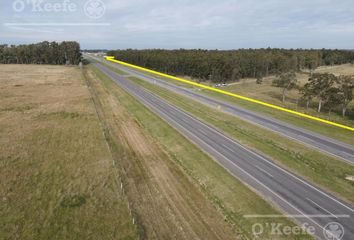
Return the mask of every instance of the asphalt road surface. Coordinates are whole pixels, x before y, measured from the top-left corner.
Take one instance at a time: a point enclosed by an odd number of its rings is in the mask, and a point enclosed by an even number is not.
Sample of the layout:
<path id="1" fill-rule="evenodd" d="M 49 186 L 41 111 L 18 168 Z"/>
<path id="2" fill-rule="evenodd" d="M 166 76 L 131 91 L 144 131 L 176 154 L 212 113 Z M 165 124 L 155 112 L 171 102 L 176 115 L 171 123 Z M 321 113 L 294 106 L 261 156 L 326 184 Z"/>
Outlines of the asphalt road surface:
<path id="1" fill-rule="evenodd" d="M 99 63 L 95 65 L 98 68 L 134 97 L 184 135 L 216 160 L 222 166 L 228 170 L 229 172 L 254 189 L 266 199 L 274 203 L 300 224 L 307 224 L 315 228 L 317 237 L 321 239 L 326 239 L 323 232 L 327 225 L 332 222 L 339 223 L 344 229 L 345 233 L 342 239 L 346 239 L 350 240 L 354 239 L 354 210 L 352 206 L 316 187 L 299 177 L 280 167 L 270 160 L 243 146 L 235 140 L 229 138 L 214 128 L 202 122 L 150 92 L 137 85 Z M 257 212 L 252 215 L 244 217 L 278 217 L 276 216 L 256 216 Z M 338 229 L 336 225 L 333 229 Z"/>
<path id="2" fill-rule="evenodd" d="M 204 104 L 214 107 L 220 106 L 222 110 L 237 117 L 275 132 L 321 151 L 354 164 L 354 146 L 319 134 L 281 121 L 250 111 L 226 102 L 206 95 L 199 92 L 194 89 L 185 88 L 151 76 L 143 73 L 139 71 L 106 61 L 109 64 L 126 72 L 131 75 L 166 88 L 175 92 L 192 98 Z"/>

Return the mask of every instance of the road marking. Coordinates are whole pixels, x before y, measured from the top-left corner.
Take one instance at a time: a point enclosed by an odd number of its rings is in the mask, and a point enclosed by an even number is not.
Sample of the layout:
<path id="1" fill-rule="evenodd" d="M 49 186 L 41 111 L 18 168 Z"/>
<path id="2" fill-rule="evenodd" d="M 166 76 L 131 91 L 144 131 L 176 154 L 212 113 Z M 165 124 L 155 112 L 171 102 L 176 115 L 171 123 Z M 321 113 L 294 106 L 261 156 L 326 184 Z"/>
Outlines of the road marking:
<path id="1" fill-rule="evenodd" d="M 274 178 L 274 176 L 263 169 L 261 168 L 257 165 L 254 166 L 258 169 L 259 169 L 259 170 L 272 178 Z"/>
<path id="2" fill-rule="evenodd" d="M 196 129 L 202 134 L 205 135 L 204 130 L 199 128 Z"/>
<path id="3" fill-rule="evenodd" d="M 307 200 L 311 202 L 311 203 L 315 205 L 319 208 L 328 213 L 333 217 L 337 218 L 336 215 L 335 215 L 326 209 L 322 207 L 318 204 L 312 200 L 308 198 L 306 198 Z"/>
<path id="4" fill-rule="evenodd" d="M 130 67 L 155 74 L 164 77 L 174 80 L 192 85 L 212 91 L 220 93 L 226 95 L 230 96 L 250 102 L 251 102 L 271 108 L 275 109 L 295 115 L 320 122 L 352 131 L 354 131 L 354 128 L 344 125 L 323 119 L 292 110 L 271 104 L 258 100 L 243 96 L 219 89 L 198 83 L 184 79 L 159 72 L 128 63 L 114 59 L 114 56 L 106 56 L 106 60 L 124 65 Z"/>
<path id="5" fill-rule="evenodd" d="M 222 146 L 231 152 L 236 154 L 233 149 L 224 144 L 222 144 Z"/>

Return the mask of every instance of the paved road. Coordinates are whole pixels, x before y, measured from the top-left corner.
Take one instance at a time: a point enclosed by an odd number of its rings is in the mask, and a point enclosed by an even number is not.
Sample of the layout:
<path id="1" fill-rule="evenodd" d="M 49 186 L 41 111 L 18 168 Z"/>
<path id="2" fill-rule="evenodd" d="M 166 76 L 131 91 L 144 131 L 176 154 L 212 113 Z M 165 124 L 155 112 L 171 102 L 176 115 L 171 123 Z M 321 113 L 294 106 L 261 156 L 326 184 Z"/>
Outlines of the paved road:
<path id="1" fill-rule="evenodd" d="M 236 141 L 227 137 L 214 128 L 198 120 L 187 113 L 172 105 L 152 93 L 128 80 L 101 64 L 96 64 L 97 67 L 133 96 L 187 137 L 216 160 L 222 166 L 235 176 L 274 203 L 292 217 L 302 224 L 307 223 L 315 228 L 317 237 L 324 239 L 323 229 L 329 222 L 336 222 L 341 224 L 345 230 L 345 234 L 343 239 L 354 239 L 354 211 L 353 207 L 339 200 L 327 193 L 319 189 L 295 175 L 278 166 L 270 160 L 246 148 Z"/>
<path id="2" fill-rule="evenodd" d="M 222 110 L 237 117 L 265 128 L 297 141 L 306 145 L 354 164 L 354 146 L 348 144 L 316 133 L 269 117 L 266 117 L 248 110 L 236 106 L 227 102 L 210 97 L 195 90 L 182 87 L 129 68 L 105 61 L 112 66 L 120 69 L 132 75 L 149 82 L 159 85 L 175 92 L 192 98 L 200 102 L 214 107 L 221 106 Z M 354 133 L 353 135 L 353 142 L 354 140 Z"/>

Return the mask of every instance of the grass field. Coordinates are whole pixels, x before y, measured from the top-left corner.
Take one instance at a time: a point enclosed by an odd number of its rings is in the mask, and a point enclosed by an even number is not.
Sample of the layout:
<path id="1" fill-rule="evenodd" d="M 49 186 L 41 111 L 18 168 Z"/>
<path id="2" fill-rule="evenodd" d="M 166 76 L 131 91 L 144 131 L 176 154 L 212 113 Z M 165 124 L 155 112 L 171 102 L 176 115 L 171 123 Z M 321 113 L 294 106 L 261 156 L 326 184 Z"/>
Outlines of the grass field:
<path id="1" fill-rule="evenodd" d="M 116 86 L 114 82 L 109 79 L 99 71 L 95 70 L 96 74 L 104 81 L 106 90 L 116 97 L 138 124 L 143 128 L 145 133 L 152 137 L 155 141 L 164 151 L 169 157 L 170 161 L 179 166 L 182 170 L 194 183 L 198 188 L 213 205 L 220 212 L 224 215 L 224 219 L 233 226 L 233 228 L 239 238 L 252 238 L 251 231 L 251 226 L 256 223 L 266 224 L 264 223 L 276 220 L 272 219 L 252 219 L 244 218 L 243 215 L 250 214 L 276 214 L 277 212 L 272 206 L 231 175 L 219 165 L 161 119 L 151 112 L 129 95 Z M 293 225 L 293 223 L 285 219 L 276 219 L 285 224 Z M 309 236 L 297 236 L 298 239 L 309 239 Z M 269 232 L 265 232 L 262 238 L 269 238 Z M 294 236 L 284 236 L 285 239 L 297 238 Z"/>
<path id="2" fill-rule="evenodd" d="M 102 133 L 102 129 L 89 93 L 79 69 L 74 67 L 27 65 L 0 65 L 0 202 L 0 239 L 135 239 L 138 235 L 129 212 L 127 199 L 121 191 L 118 180 L 120 177 L 113 166 L 113 159 Z"/>
<path id="3" fill-rule="evenodd" d="M 317 68 L 315 71 L 315 72 L 320 73 L 332 73 L 336 75 L 354 75 L 354 64 L 341 64 L 343 65 L 330 66 L 326 66 Z"/>

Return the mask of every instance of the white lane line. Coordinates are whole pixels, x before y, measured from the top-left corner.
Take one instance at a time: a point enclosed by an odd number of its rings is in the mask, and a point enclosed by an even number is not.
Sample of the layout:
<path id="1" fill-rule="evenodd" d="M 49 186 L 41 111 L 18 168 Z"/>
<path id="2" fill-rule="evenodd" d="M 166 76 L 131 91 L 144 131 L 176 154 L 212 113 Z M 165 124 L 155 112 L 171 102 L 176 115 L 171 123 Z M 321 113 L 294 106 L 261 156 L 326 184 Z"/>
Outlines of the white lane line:
<path id="1" fill-rule="evenodd" d="M 318 204 L 312 200 L 308 198 L 306 198 L 306 199 L 319 208 L 328 213 L 333 217 L 336 218 L 338 217 L 326 209 L 322 207 Z"/>
<path id="2" fill-rule="evenodd" d="M 227 149 L 231 152 L 235 154 L 236 154 L 233 149 L 224 144 L 222 144 L 223 147 Z"/>
<path id="3" fill-rule="evenodd" d="M 254 166 L 259 170 L 272 178 L 274 178 L 274 176 L 263 169 L 261 168 L 257 165 Z"/>
<path id="4" fill-rule="evenodd" d="M 198 131 L 205 136 L 205 133 L 203 129 L 197 128 Z"/>

